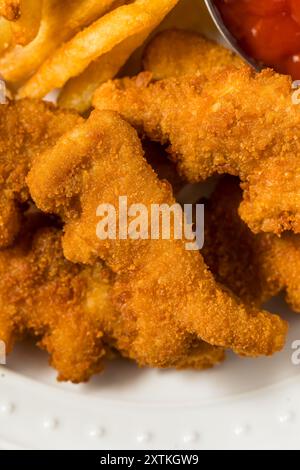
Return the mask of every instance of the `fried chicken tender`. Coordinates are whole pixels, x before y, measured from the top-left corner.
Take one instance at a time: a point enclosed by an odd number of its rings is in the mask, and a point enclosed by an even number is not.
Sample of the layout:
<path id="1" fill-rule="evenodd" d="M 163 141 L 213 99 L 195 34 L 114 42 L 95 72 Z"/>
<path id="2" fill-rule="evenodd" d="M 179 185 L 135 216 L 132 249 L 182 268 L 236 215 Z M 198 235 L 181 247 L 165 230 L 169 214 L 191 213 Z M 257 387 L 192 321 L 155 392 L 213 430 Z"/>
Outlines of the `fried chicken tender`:
<path id="1" fill-rule="evenodd" d="M 109 316 L 113 308 L 109 299 L 109 292 L 112 279 L 111 272 L 100 263 L 92 267 L 83 267 L 67 261 L 64 256 L 61 242 L 62 232 L 39 214 L 29 216 L 14 246 L 10 248 L 0 251 L 0 339 L 5 342 L 9 353 L 15 342 L 27 333 L 31 333 L 38 338 L 39 346 L 49 352 L 51 365 L 59 372 L 58 379 L 76 383 L 88 380 L 92 375 L 102 370 L 104 357 L 110 352 L 104 341 L 104 335 L 101 329 L 102 317 Z"/>
<path id="2" fill-rule="evenodd" d="M 33 155 L 45 150 L 56 142 L 58 138 L 81 120 L 75 113 L 56 108 L 52 104 L 39 101 L 26 99 L 17 102 L 11 101 L 0 106 L 0 233 L 0 248 L 6 247 L 12 243 L 19 231 L 22 219 L 20 206 L 29 200 L 29 193 L 25 182 L 25 178 L 29 170 Z"/>
<path id="3" fill-rule="evenodd" d="M 97 91 L 94 98 L 94 106 L 100 110 L 115 110 L 137 129 L 151 139 L 165 144 L 170 143 L 169 152 L 172 158 L 178 165 L 179 172 L 190 182 L 202 181 L 214 174 L 228 173 L 240 177 L 243 183 L 244 199 L 240 208 L 240 214 L 253 232 L 273 232 L 278 234 L 286 230 L 300 231 L 300 193 L 299 189 L 300 161 L 298 157 L 300 142 L 298 131 L 300 123 L 300 108 L 292 103 L 291 81 L 288 77 L 277 74 L 269 69 L 258 74 L 246 67 L 241 69 L 231 68 L 212 75 L 208 80 L 203 76 L 171 78 L 152 83 L 152 74 L 146 72 L 132 79 L 127 78 L 108 82 Z"/>
<path id="4" fill-rule="evenodd" d="M 149 43 L 144 53 L 143 63 L 145 71 L 150 71 L 153 75 L 153 79 L 158 80 L 185 75 L 193 75 L 197 73 L 209 77 L 213 71 L 215 72 L 229 66 L 233 66 L 240 67 L 245 64 L 238 56 L 227 49 L 205 38 L 199 34 L 177 29 L 173 29 L 160 32 Z"/>
<path id="5" fill-rule="evenodd" d="M 53 148 L 46 151 L 35 160 L 28 178 L 28 183 L 32 197 L 41 210 L 60 215 L 66 223 L 63 244 L 65 256 L 74 262 L 91 263 L 101 258 L 117 276 L 112 295 L 121 322 L 126 324 L 125 334 L 119 337 L 118 348 L 129 357 L 138 360 L 139 364 L 160 367 L 169 366 L 185 354 L 186 344 L 192 336 L 213 345 L 232 349 L 237 353 L 250 356 L 271 355 L 283 347 L 287 330 L 287 324 L 277 316 L 245 305 L 215 282 L 198 251 L 187 251 L 184 240 L 176 240 L 173 234 L 166 240 L 160 236 L 158 240 L 122 238 L 118 233 L 115 239 L 96 236 L 96 231 L 99 221 L 97 211 L 100 204 L 111 204 L 119 215 L 119 196 L 127 195 L 128 207 L 136 203 L 144 205 L 150 214 L 152 204 L 166 204 L 171 207 L 175 202 L 170 185 L 164 181 L 160 181 L 144 159 L 140 142 L 135 131 L 115 113 L 94 111 L 86 122 L 78 126 L 61 138 Z"/>
<path id="6" fill-rule="evenodd" d="M 12 350 L 14 343 L 30 333 L 37 338 L 38 345 L 50 354 L 50 363 L 59 373 L 58 377 L 60 381 L 84 382 L 104 368 L 104 360 L 112 356 L 112 348 L 117 349 L 122 342 L 128 340 L 128 322 L 121 319 L 111 303 L 110 293 L 114 280 L 114 274 L 100 262 L 90 266 L 84 266 L 67 261 L 62 253 L 62 231 L 40 214 L 33 214 L 28 217 L 22 232 L 13 247 L 0 252 L 0 339 L 6 343 L 8 353 Z M 223 349 L 213 347 L 190 336 L 182 349 L 184 354 L 171 364 L 177 368 L 205 369 L 221 362 L 225 357 Z"/>
<path id="7" fill-rule="evenodd" d="M 221 180 L 207 205 L 206 211 L 205 244 L 202 253 L 206 262 L 218 280 L 226 285 L 237 295 L 245 301 L 261 305 L 268 300 L 282 291 L 286 291 L 286 299 L 293 311 L 300 312 L 300 289 L 299 285 L 300 273 L 300 236 L 292 233 L 283 234 L 281 238 L 272 234 L 260 234 L 254 235 L 238 215 L 238 208 L 242 199 L 242 193 L 237 180 L 231 177 L 227 177 Z"/>

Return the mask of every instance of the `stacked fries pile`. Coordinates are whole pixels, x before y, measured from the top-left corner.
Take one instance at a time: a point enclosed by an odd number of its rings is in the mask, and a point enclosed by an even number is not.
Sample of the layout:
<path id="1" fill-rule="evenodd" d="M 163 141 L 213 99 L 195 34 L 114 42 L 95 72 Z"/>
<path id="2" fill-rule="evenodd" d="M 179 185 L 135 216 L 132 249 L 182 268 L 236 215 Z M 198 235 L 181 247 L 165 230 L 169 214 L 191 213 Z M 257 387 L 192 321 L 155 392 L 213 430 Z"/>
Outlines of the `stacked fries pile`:
<path id="1" fill-rule="evenodd" d="M 15 0 L 0 0 L 0 74 L 17 98 L 31 97 L 42 98 L 54 89 L 61 89 L 58 101 L 61 106 L 83 112 L 90 107 L 93 93 L 102 83 L 115 76 L 130 56 L 146 39 L 178 2 L 177 0 Z"/>

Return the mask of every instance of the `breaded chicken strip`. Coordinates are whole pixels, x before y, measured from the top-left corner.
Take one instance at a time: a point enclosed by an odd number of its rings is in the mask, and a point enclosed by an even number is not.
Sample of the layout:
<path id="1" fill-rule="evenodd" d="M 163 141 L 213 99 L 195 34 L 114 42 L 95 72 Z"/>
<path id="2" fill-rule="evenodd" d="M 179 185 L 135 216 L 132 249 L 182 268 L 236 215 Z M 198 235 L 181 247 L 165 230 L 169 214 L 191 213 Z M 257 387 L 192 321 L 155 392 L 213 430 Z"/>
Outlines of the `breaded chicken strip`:
<path id="1" fill-rule="evenodd" d="M 18 102 L 9 102 L 0 106 L 0 248 L 10 245 L 19 231 L 21 223 L 21 216 L 20 205 L 28 201 L 29 195 L 25 180 L 30 167 L 32 157 L 38 153 L 45 150 L 56 143 L 57 139 L 81 120 L 76 113 L 59 109 L 51 104 L 39 101 L 26 99 Z"/>
<path id="2" fill-rule="evenodd" d="M 300 160 L 298 156 L 300 149 L 300 108 L 292 103 L 291 81 L 288 77 L 277 74 L 269 69 L 258 74 L 246 67 L 239 69 L 231 69 L 212 75 L 208 81 L 202 77 L 183 77 L 158 81 L 153 83 L 151 73 L 142 73 L 137 78 L 111 81 L 104 85 L 96 92 L 93 105 L 100 110 L 113 110 L 119 112 L 132 125 L 151 139 L 165 144 L 170 143 L 169 151 L 173 160 L 177 162 L 180 173 L 190 182 L 204 181 L 210 175 L 227 173 L 240 176 L 243 183 L 244 199 L 240 208 L 240 213 L 243 219 L 255 233 L 262 231 L 278 233 L 289 229 L 300 233 Z"/>
<path id="3" fill-rule="evenodd" d="M 238 214 L 238 208 L 242 199 L 242 193 L 238 181 L 231 177 L 226 177 L 220 182 L 206 208 L 205 243 L 202 253 L 206 262 L 218 280 L 226 285 L 237 295 L 247 302 L 253 302 L 259 306 L 282 291 L 286 291 L 286 300 L 294 311 L 300 312 L 300 289 L 299 285 L 300 273 L 300 235 L 287 233 L 280 238 L 272 234 L 260 234 L 254 235 L 240 218 Z"/>
<path id="4" fill-rule="evenodd" d="M 15 21 L 20 17 L 21 13 L 21 0 L 1 0 L 0 3 L 0 16 L 2 16 L 8 20 L 11 21 Z"/>
<path id="5" fill-rule="evenodd" d="M 144 70 L 152 72 L 154 80 L 159 80 L 172 77 L 176 77 L 184 75 L 193 75 L 197 73 L 205 76 L 209 78 L 212 73 L 230 66 L 240 67 L 245 64 L 239 57 L 227 49 L 203 37 L 200 34 L 182 30 L 173 29 L 163 31 L 157 34 L 149 43 L 145 51 L 143 60 Z"/>
<path id="6" fill-rule="evenodd" d="M 281 349 L 284 343 L 287 330 L 287 324 L 278 317 L 245 305 L 215 282 L 198 251 L 187 251 L 184 240 L 176 240 L 172 232 L 167 241 L 160 236 L 158 240 L 122 238 L 119 234 L 104 240 L 95 234 L 99 221 L 97 210 L 100 204 L 111 204 L 119 215 L 119 196 L 127 196 L 128 207 L 136 203 L 144 205 L 150 214 L 152 204 L 166 204 L 171 207 L 175 202 L 169 183 L 159 180 L 144 159 L 140 142 L 134 130 L 115 113 L 95 111 L 85 123 L 78 126 L 60 139 L 54 148 L 50 149 L 36 159 L 29 175 L 28 182 L 33 199 L 41 210 L 60 215 L 66 223 L 63 245 L 66 257 L 75 262 L 92 263 L 101 258 L 118 275 L 113 290 L 114 302 L 120 315 L 120 320 L 127 325 L 126 334 L 120 338 L 119 349 L 142 364 L 163 367 L 171 364 L 183 355 L 186 343 L 191 334 L 213 345 L 232 349 L 239 354 L 251 356 L 269 355 Z"/>
<path id="7" fill-rule="evenodd" d="M 0 251 L 0 339 L 5 342 L 8 352 L 10 352 L 15 341 L 29 332 L 38 338 L 40 347 L 49 352 L 51 365 L 59 371 L 58 379 L 76 383 L 88 380 L 92 375 L 102 370 L 104 358 L 108 349 L 103 341 L 102 318 L 110 315 L 113 309 L 109 297 L 112 274 L 100 263 L 92 267 L 83 267 L 67 261 L 64 257 L 61 242 L 62 232 L 39 214 L 29 216 L 14 247 Z"/>
<path id="8" fill-rule="evenodd" d="M 110 293 L 114 280 L 114 276 L 111 271 L 98 262 L 91 266 L 85 266 L 69 262 L 64 257 L 61 243 L 62 231 L 54 226 L 52 222 L 39 214 L 28 215 L 24 228 L 13 248 L 0 251 L 0 340 L 5 342 L 8 353 L 12 350 L 14 343 L 30 332 L 37 339 L 38 345 L 50 354 L 50 363 L 58 372 L 58 380 L 76 383 L 87 381 L 92 375 L 102 371 L 104 359 L 111 357 L 112 349 L 119 349 L 128 339 L 130 321 L 122 319 L 113 306 L 110 297 Z M 206 369 L 224 360 L 224 351 L 220 348 L 214 348 L 190 334 L 182 348 L 183 354 L 169 365 L 178 368 Z"/>

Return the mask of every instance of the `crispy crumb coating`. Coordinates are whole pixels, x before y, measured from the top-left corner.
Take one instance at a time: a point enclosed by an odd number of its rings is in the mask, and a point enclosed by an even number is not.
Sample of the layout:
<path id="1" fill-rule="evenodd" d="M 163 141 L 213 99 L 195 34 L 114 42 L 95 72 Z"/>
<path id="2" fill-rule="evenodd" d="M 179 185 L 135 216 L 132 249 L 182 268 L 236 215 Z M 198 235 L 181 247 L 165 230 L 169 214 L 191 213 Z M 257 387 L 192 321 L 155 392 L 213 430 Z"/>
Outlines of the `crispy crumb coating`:
<path id="1" fill-rule="evenodd" d="M 27 174 L 29 170 L 32 157 L 55 143 L 62 134 L 72 128 L 81 119 L 75 113 L 59 109 L 49 103 L 27 99 L 16 102 L 10 101 L 6 104 L 0 105 L 0 248 L 11 245 L 20 228 L 22 220 L 20 205 L 28 201 L 29 195 L 25 180 Z"/>
<path id="2" fill-rule="evenodd" d="M 176 77 L 184 75 L 193 75 L 197 73 L 209 77 L 213 71 L 215 72 L 229 66 L 233 66 L 240 67 L 245 64 L 239 57 L 227 49 L 205 38 L 197 33 L 176 29 L 160 31 L 148 44 L 144 53 L 143 62 L 144 70 L 152 72 L 154 80 L 159 80 L 172 77 Z"/>
<path id="3" fill-rule="evenodd" d="M 34 162 L 28 178 L 31 195 L 40 209 L 60 215 L 65 221 L 64 251 L 67 258 L 75 262 L 92 263 L 101 257 L 117 276 L 113 289 L 114 302 L 122 320 L 128 324 L 127 334 L 121 338 L 120 349 L 143 365 L 163 367 L 170 364 L 183 354 L 186 342 L 192 334 L 212 345 L 229 348 L 240 354 L 249 356 L 270 355 L 283 347 L 287 330 L 287 324 L 277 316 L 245 305 L 232 294 L 217 284 L 198 251 L 186 251 L 184 240 L 175 240 L 172 233 L 169 240 L 129 239 L 103 239 L 96 236 L 96 228 L 99 221 L 96 211 L 100 204 L 112 204 L 118 212 L 120 194 L 128 197 L 128 207 L 133 203 L 144 204 L 149 210 L 152 203 L 173 205 L 175 201 L 169 183 L 160 181 L 144 159 L 141 145 L 135 131 L 115 113 L 95 111 L 85 123 L 76 127 L 60 139 L 56 145 L 38 157 Z"/>
<path id="4" fill-rule="evenodd" d="M 202 253 L 206 262 L 219 281 L 224 283 L 237 295 L 247 302 L 252 302 L 259 306 L 282 291 L 286 292 L 286 299 L 293 311 L 300 312 L 300 289 L 299 285 L 300 273 L 300 235 L 291 233 L 286 233 L 281 237 L 271 234 L 253 234 L 239 216 L 238 208 L 242 199 L 242 193 L 237 180 L 231 177 L 225 177 L 218 185 L 211 199 L 206 205 L 205 243 Z"/>
<path id="5" fill-rule="evenodd" d="M 300 231 L 300 194 L 299 187 L 300 161 L 298 156 L 300 145 L 299 133 L 300 119 L 300 107 L 293 104 L 291 82 L 288 77 L 277 74 L 269 69 L 258 74 L 246 67 L 239 69 L 233 68 L 211 75 L 208 81 L 202 76 L 172 78 L 154 82 L 150 73 L 146 72 L 132 79 L 127 78 L 108 82 L 97 91 L 93 101 L 96 108 L 116 111 L 137 129 L 151 139 L 170 145 L 169 150 L 172 159 L 177 163 L 180 173 L 190 182 L 204 181 L 210 175 L 227 173 L 239 176 L 243 182 L 244 198 L 240 208 L 240 213 L 243 219 L 255 233 L 262 231 L 280 233 L 286 230 Z"/>

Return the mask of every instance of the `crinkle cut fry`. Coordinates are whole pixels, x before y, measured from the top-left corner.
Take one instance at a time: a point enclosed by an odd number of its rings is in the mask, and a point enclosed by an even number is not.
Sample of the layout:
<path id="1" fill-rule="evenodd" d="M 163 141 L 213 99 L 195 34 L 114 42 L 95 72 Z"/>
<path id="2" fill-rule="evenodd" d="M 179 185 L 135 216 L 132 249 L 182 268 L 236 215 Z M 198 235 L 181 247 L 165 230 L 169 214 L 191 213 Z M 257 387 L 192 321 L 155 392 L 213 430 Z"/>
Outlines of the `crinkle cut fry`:
<path id="1" fill-rule="evenodd" d="M 20 206 L 29 200 L 29 195 L 25 179 L 29 170 L 33 156 L 54 144 L 60 136 L 77 124 L 81 119 L 76 113 L 59 109 L 51 104 L 40 101 L 27 99 L 16 102 L 12 101 L 0 106 L 0 233 L 0 248 L 8 246 L 13 242 L 20 229 L 22 221 L 22 211 Z"/>
<path id="2" fill-rule="evenodd" d="M 120 70 L 134 51 L 142 44 L 149 34 L 149 31 L 128 38 L 120 43 L 111 50 L 94 61 L 79 75 L 68 80 L 62 89 L 58 99 L 58 104 L 67 109 L 74 109 L 81 113 L 87 111 L 91 106 L 93 94 L 100 85 L 110 79 L 117 75 Z"/>
<path id="3" fill-rule="evenodd" d="M 7 105 L 1 107 L 0 120 L 3 138 L 1 147 L 2 161 L 1 169 L 4 186 L 2 190 L 3 195 L 2 200 L 1 215 L 3 222 L 2 240 L 4 239 L 3 234 L 7 233 L 6 244 L 11 244 L 22 227 L 22 213 L 15 201 L 26 202 L 29 196 L 25 178 L 33 157 L 42 150 L 55 143 L 59 136 L 82 120 L 77 114 L 56 109 L 53 105 L 33 100 L 24 100 L 17 102 L 11 102 Z M 95 367 L 89 367 L 89 360 L 99 362 L 97 358 L 84 359 L 75 366 L 75 350 L 65 351 L 62 343 L 67 338 L 75 333 L 77 317 L 75 315 L 68 328 L 56 330 L 54 336 L 45 337 L 41 343 L 52 355 L 52 363 L 59 371 L 59 380 L 84 381 L 95 372 Z M 198 369 L 209 367 L 222 361 L 225 353 L 220 349 L 211 347 L 189 338 L 185 348 L 185 355 L 178 358 L 174 365 L 176 367 L 194 367 Z M 7 344 L 11 345 L 13 341 L 13 331 L 9 328 L 11 322 L 1 322 L 0 330 Z M 113 324 L 112 307 L 105 318 L 106 323 Z M 11 251 L 7 251 L 6 257 L 7 261 L 6 270 L 8 269 Z M 34 296 L 34 291 L 25 290 L 26 297 Z M 15 285 L 22 284 L 25 279 L 17 279 Z M 97 294 L 98 283 L 96 278 L 94 290 Z M 118 332 L 121 336 L 126 334 L 121 328 Z M 35 332 L 38 328 L 35 323 L 32 328 Z M 28 323 L 32 325 L 32 318 L 28 318 Z M 79 346 L 74 341 L 74 348 Z M 14 250 L 19 248 L 14 245 Z M 18 259 L 20 264 L 23 259 Z M 40 320 L 44 321 L 45 315 Z"/>
<path id="4" fill-rule="evenodd" d="M 36 337 L 39 346 L 50 354 L 50 363 L 58 372 L 58 380 L 76 383 L 87 381 L 92 375 L 102 371 L 105 359 L 112 357 L 112 348 L 118 346 L 112 334 L 125 338 L 128 330 L 126 323 L 121 323 L 110 299 L 110 293 L 114 280 L 113 274 L 99 262 L 90 267 L 71 263 L 64 258 L 61 241 L 63 232 L 55 226 L 53 221 L 40 214 L 26 215 L 24 229 L 13 247 L 0 252 L 0 339 L 6 343 L 8 353 L 12 350 L 14 343 L 28 333 Z M 224 351 L 191 337 L 185 344 L 184 354 L 171 364 L 176 368 L 206 369 L 224 360 Z"/>
<path id="5" fill-rule="evenodd" d="M 286 230 L 300 231 L 300 194 L 299 187 L 300 161 L 298 157 L 300 145 L 299 131 L 300 121 L 300 108 L 292 103 L 291 80 L 270 70 L 265 70 L 258 74 L 246 67 L 241 69 L 231 68 L 212 75 L 209 80 L 202 76 L 172 78 L 154 82 L 150 73 L 143 73 L 136 78 L 111 81 L 101 87 L 95 94 L 94 105 L 100 110 L 112 110 L 118 112 L 131 124 L 151 139 L 170 144 L 169 151 L 172 159 L 177 162 L 180 173 L 191 182 L 203 181 L 210 175 L 227 173 L 239 176 L 243 182 L 244 198 L 240 208 L 240 214 L 253 232 L 269 232 L 280 233 Z"/>
<path id="6" fill-rule="evenodd" d="M 115 113 L 94 111 L 87 122 L 78 126 L 59 140 L 56 146 L 37 158 L 28 178 L 31 194 L 38 207 L 44 211 L 59 214 L 65 221 L 64 251 L 67 259 L 88 263 L 100 258 L 118 275 L 113 291 L 115 303 L 123 321 L 128 321 L 127 337 L 122 338 L 121 351 L 126 350 L 128 355 L 138 356 L 141 364 L 162 366 L 182 353 L 182 346 L 188 335 L 192 334 L 213 345 L 229 348 L 240 354 L 252 356 L 269 355 L 283 348 L 287 327 L 286 323 L 278 317 L 245 305 L 216 283 L 198 252 L 185 250 L 184 240 L 165 240 L 103 240 L 97 237 L 95 229 L 99 220 L 95 212 L 100 203 L 111 204 L 118 210 L 119 196 L 126 194 L 129 206 L 133 203 L 143 203 L 149 210 L 152 203 L 173 205 L 175 203 L 169 184 L 159 181 L 152 169 L 145 163 L 140 143 L 134 130 Z M 174 325 L 178 331 L 174 335 Z"/>
<path id="7" fill-rule="evenodd" d="M 300 312 L 300 292 L 299 288 L 300 268 L 300 238 L 299 234 L 287 233 L 281 237 L 271 234 L 253 234 L 239 216 L 238 208 L 242 199 L 242 193 L 237 180 L 231 177 L 224 177 L 218 185 L 211 198 L 206 204 L 205 244 L 202 253 L 206 262 L 219 281 L 225 284 L 237 295 L 245 301 L 254 303 L 259 306 L 282 291 L 286 291 L 286 299 L 292 309 L 296 312 Z"/>

